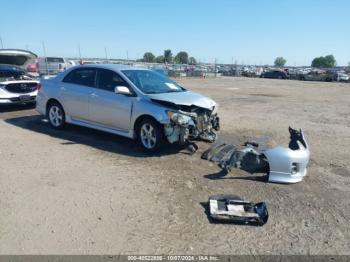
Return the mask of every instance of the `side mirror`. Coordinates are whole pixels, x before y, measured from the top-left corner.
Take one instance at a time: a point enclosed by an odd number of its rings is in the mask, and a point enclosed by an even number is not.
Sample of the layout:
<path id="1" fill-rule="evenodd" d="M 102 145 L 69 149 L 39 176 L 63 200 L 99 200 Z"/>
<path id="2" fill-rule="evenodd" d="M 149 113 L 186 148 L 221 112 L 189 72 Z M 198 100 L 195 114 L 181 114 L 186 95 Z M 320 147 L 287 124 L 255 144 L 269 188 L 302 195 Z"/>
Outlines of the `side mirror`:
<path id="1" fill-rule="evenodd" d="M 115 88 L 115 92 L 116 94 L 129 95 L 127 96 L 131 95 L 131 93 L 128 87 L 122 86 L 116 86 Z"/>

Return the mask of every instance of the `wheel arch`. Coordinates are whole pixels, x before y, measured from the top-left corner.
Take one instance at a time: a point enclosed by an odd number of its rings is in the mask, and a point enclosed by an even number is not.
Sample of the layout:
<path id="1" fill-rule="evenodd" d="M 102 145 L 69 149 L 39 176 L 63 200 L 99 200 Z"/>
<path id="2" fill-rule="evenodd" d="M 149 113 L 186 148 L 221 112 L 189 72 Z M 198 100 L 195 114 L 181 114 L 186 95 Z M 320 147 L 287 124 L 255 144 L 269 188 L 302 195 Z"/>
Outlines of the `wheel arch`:
<path id="1" fill-rule="evenodd" d="M 136 120 L 134 122 L 134 127 L 133 125 L 134 133 L 134 138 L 137 138 L 137 131 L 141 123 L 144 119 L 149 119 L 156 122 L 157 123 L 161 126 L 163 125 L 156 119 L 156 118 L 151 115 L 147 114 L 143 114 L 143 115 L 138 116 Z"/>
<path id="2" fill-rule="evenodd" d="M 64 110 L 62 103 L 60 103 L 57 99 L 53 98 L 50 98 L 47 102 L 45 107 L 46 115 L 48 111 L 48 108 L 51 104 L 56 103 L 58 103 L 63 109 Z"/>

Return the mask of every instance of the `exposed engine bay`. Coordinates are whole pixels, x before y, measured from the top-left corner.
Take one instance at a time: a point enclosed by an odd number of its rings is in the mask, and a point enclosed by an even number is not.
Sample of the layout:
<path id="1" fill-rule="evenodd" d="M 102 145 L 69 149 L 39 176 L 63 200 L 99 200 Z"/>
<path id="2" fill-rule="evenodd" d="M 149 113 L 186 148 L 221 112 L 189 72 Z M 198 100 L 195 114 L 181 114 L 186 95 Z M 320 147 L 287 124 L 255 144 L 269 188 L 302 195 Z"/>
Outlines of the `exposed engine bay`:
<path id="1" fill-rule="evenodd" d="M 288 148 L 282 147 L 280 146 L 265 150 L 260 150 L 258 144 L 254 142 L 247 142 L 240 146 L 222 143 L 215 144 L 203 153 L 202 158 L 217 163 L 226 173 L 230 172 L 232 168 L 236 168 L 241 169 L 249 173 L 266 173 L 268 174 L 267 178 L 269 182 L 288 183 L 293 183 L 300 182 L 307 175 L 307 167 L 310 155 L 308 146 L 302 130 L 296 130 L 290 127 L 289 126 L 290 139 Z"/>
<path id="2" fill-rule="evenodd" d="M 31 75 L 28 74 L 23 70 L 14 66 L 0 66 L 0 82 L 14 81 L 21 80 L 35 80 L 35 78 Z"/>
<path id="3" fill-rule="evenodd" d="M 193 105 L 189 106 L 181 105 L 174 104 L 170 102 L 152 99 L 152 101 L 165 105 L 173 110 L 167 112 L 171 122 L 164 126 L 166 139 L 171 143 L 179 142 L 181 144 L 187 144 L 190 140 L 194 140 L 198 139 L 210 142 L 214 142 L 217 138 L 216 132 L 220 129 L 219 117 L 217 115 L 215 106 L 211 110 Z"/>

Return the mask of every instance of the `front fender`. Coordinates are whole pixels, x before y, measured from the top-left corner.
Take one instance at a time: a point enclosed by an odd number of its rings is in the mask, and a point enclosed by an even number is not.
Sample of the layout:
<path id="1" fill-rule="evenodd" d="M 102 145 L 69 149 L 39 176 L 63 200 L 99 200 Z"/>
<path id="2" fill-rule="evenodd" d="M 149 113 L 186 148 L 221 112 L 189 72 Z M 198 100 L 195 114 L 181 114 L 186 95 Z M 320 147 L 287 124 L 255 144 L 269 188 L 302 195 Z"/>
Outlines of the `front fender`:
<path id="1" fill-rule="evenodd" d="M 132 122 L 133 126 L 134 124 L 139 117 L 143 115 L 147 115 L 151 116 L 155 119 L 160 123 L 165 125 L 170 123 L 170 120 L 166 112 L 167 108 L 163 106 L 156 104 L 151 101 L 142 98 L 138 98 L 138 101 L 135 102 L 132 117 Z"/>

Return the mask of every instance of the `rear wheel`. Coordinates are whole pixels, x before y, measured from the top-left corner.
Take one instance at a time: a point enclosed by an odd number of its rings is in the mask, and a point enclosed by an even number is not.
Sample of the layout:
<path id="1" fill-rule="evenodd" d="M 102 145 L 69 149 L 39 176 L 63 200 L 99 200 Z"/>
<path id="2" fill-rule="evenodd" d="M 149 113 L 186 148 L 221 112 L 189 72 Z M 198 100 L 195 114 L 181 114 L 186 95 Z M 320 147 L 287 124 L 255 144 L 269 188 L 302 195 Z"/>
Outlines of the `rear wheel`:
<path id="1" fill-rule="evenodd" d="M 52 102 L 48 107 L 47 112 L 47 116 L 50 124 L 53 128 L 57 129 L 61 129 L 64 127 L 65 123 L 65 113 L 62 106 L 58 103 L 56 102 Z"/>
<path id="2" fill-rule="evenodd" d="M 162 128 L 161 125 L 154 120 L 149 118 L 145 118 L 147 119 L 142 120 L 138 128 L 138 132 L 137 136 L 138 142 L 141 147 L 144 151 L 149 152 L 151 153 L 156 151 L 163 145 L 164 141 L 164 133 Z"/>

